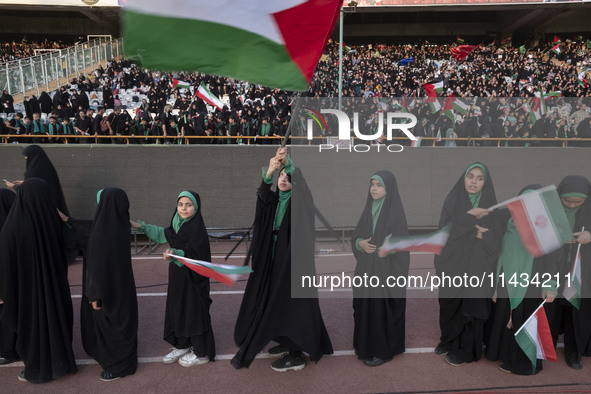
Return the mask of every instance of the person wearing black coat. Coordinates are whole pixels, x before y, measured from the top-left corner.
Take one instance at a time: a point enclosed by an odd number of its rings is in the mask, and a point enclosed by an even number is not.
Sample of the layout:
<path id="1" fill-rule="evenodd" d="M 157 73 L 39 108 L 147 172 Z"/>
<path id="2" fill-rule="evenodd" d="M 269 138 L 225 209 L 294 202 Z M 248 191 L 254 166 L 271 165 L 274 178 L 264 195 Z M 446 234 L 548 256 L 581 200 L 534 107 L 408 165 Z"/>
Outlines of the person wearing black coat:
<path id="1" fill-rule="evenodd" d="M 464 171 L 444 201 L 440 218 L 439 227 L 443 229 L 449 225 L 449 238 L 441 253 L 434 261 L 437 274 L 440 278 L 448 277 L 453 278 L 466 276 L 485 277 L 496 271 L 495 263 L 500 249 L 500 238 L 501 230 L 496 213 L 489 214 L 488 208 L 496 204 L 496 197 L 490 172 L 486 166 L 480 163 L 474 163 Z M 479 360 L 482 354 L 484 322 L 489 318 L 491 309 L 492 285 L 485 282 L 482 287 L 471 287 L 467 282 L 459 286 L 443 281 L 439 289 L 440 314 L 439 319 L 441 334 L 440 342 L 434 352 L 439 355 L 446 355 L 446 362 L 455 366 Z"/>
<path id="2" fill-rule="evenodd" d="M 23 361 L 26 368 L 18 374 L 19 380 L 28 381 L 32 383 L 43 383 L 77 371 L 72 346 L 73 312 L 67 273 L 67 263 L 61 222 L 53 200 L 50 187 L 44 180 L 37 178 L 27 178 L 19 187 L 16 198 L 0 235 L 0 321 L 16 333 L 16 351 Z"/>
<path id="3" fill-rule="evenodd" d="M 4 90 L 2 95 L 0 99 L 2 111 L 7 114 L 11 114 L 15 112 L 14 107 L 14 101 L 13 96 L 9 94 L 8 90 Z"/>
<path id="4" fill-rule="evenodd" d="M 16 333 L 3 323 L 0 320 L 0 365 L 9 364 L 21 359 L 16 351 Z M 0 189 L 0 231 L 1 231 L 15 199 L 15 193 L 7 189 Z M 0 305 L 0 314 L 2 309 Z"/>
<path id="5" fill-rule="evenodd" d="M 131 260 L 129 202 L 124 190 L 116 188 L 106 188 L 97 193 L 97 209 L 91 228 L 85 221 L 61 217 L 75 229 L 84 253 L 83 268 L 83 286 L 80 316 L 82 342 L 85 351 L 99 363 L 103 369 L 99 376 L 101 380 L 108 381 L 136 373 L 137 366 L 137 345 L 138 311 L 136 290 Z"/>
<path id="6" fill-rule="evenodd" d="M 41 108 L 41 112 L 48 115 L 52 112 L 53 106 L 53 104 L 51 98 L 47 92 L 43 91 L 42 90 L 39 100 Z"/>
<path id="7" fill-rule="evenodd" d="M 270 365 L 274 371 L 302 370 L 306 364 L 302 355 L 305 351 L 315 363 L 324 355 L 334 353 L 320 310 L 316 289 L 301 287 L 299 277 L 315 275 L 314 260 L 314 205 L 311 193 L 301 172 L 286 156 L 286 148 L 279 148 L 275 157 L 271 158 L 267 169 L 263 169 L 263 179 L 258 189 L 253 238 L 251 246 L 253 272 L 249 277 L 234 330 L 234 340 L 239 349 L 231 361 L 235 369 L 247 368 L 259 352 L 272 340 L 280 344 L 268 350 L 271 355 L 284 356 Z M 276 191 L 272 191 L 273 175 L 279 169 L 280 173 Z M 306 298 L 292 298 L 292 289 L 302 293 Z M 292 234 L 299 235 L 292 238 Z"/>
<path id="8" fill-rule="evenodd" d="M 382 170 L 375 173 L 370 179 L 370 186 L 366 203 L 351 240 L 352 247 L 357 263 L 355 270 L 355 277 L 376 276 L 385 284 L 388 277 L 407 277 L 410 263 L 410 252 L 397 252 L 382 256 L 377 249 L 388 235 L 397 236 L 408 236 L 408 229 L 404 210 L 394 175 L 389 171 Z M 396 355 L 405 352 L 405 322 L 406 288 L 381 288 L 361 287 L 354 289 L 353 309 L 355 325 L 353 343 L 358 358 L 368 366 L 378 366 L 389 361 Z"/>

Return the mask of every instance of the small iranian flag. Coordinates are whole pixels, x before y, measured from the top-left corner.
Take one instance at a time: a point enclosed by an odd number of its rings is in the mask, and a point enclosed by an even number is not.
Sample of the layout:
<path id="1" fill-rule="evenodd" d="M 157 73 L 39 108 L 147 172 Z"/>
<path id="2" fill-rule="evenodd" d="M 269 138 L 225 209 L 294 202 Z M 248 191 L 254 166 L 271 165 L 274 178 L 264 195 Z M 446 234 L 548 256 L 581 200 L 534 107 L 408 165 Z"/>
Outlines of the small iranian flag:
<path id="1" fill-rule="evenodd" d="M 443 81 L 439 81 L 441 82 L 433 82 L 424 84 L 424 88 L 426 91 L 428 96 L 432 96 L 432 92 L 434 91 L 438 93 L 439 95 L 443 90 Z"/>
<path id="2" fill-rule="evenodd" d="M 420 147 L 423 137 L 416 137 L 416 140 L 413 140 L 411 143 L 411 147 Z"/>
<path id="3" fill-rule="evenodd" d="M 222 110 L 224 105 L 222 101 L 217 98 L 205 85 L 202 81 L 196 93 L 196 96 L 200 98 L 206 102 L 206 103 L 216 107 L 221 110 Z"/>
<path id="4" fill-rule="evenodd" d="M 188 258 L 170 254 L 170 256 L 183 263 L 186 267 L 203 276 L 216 280 L 229 286 L 232 286 L 237 279 L 243 274 L 248 274 L 253 272 L 249 266 L 237 266 L 221 264 L 216 264 L 204 261 L 191 259 Z"/>
<path id="5" fill-rule="evenodd" d="M 581 257 L 580 252 L 581 244 L 579 243 L 578 245 L 576 257 L 571 269 L 570 274 L 570 279 L 567 283 L 563 290 L 563 294 L 564 298 L 568 300 L 576 309 L 580 309 L 581 288 L 582 284 L 581 267 Z"/>
<path id="6" fill-rule="evenodd" d="M 378 253 L 379 257 L 383 257 L 394 251 L 411 251 L 428 252 L 440 255 L 449 237 L 451 225 L 449 225 L 435 232 L 423 235 L 415 236 L 410 236 L 392 237 L 391 234 L 386 237 L 381 247 L 379 247 Z"/>
<path id="7" fill-rule="evenodd" d="M 183 81 L 175 78 L 172 78 L 172 88 L 188 88 L 192 85 L 188 82 Z"/>
<path id="8" fill-rule="evenodd" d="M 122 14 L 122 27 L 127 58 L 140 60 L 144 67 L 160 70 L 176 71 L 181 70 L 220 75 L 287 90 L 306 90 L 336 22 L 343 0 L 292 0 L 256 1 L 227 0 L 223 1 L 201 0 L 129 0 Z"/>
<path id="9" fill-rule="evenodd" d="M 524 246 L 532 256 L 539 257 L 550 253 L 558 249 L 571 239 L 572 234 L 558 194 L 554 184 L 519 196 L 503 202 L 488 209 L 494 209 L 506 206 L 510 212 L 519 235 Z"/>
<path id="10" fill-rule="evenodd" d="M 536 372 L 536 359 L 542 359 L 557 362 L 556 352 L 554 347 L 550 330 L 546 315 L 543 306 L 546 301 L 544 300 L 540 306 L 536 310 L 519 329 L 515 334 L 515 340 L 532 363 L 532 373 Z"/>
<path id="11" fill-rule="evenodd" d="M 558 55 L 559 54 L 561 53 L 560 45 L 559 44 L 555 45 L 555 46 L 551 48 L 551 51 Z"/>

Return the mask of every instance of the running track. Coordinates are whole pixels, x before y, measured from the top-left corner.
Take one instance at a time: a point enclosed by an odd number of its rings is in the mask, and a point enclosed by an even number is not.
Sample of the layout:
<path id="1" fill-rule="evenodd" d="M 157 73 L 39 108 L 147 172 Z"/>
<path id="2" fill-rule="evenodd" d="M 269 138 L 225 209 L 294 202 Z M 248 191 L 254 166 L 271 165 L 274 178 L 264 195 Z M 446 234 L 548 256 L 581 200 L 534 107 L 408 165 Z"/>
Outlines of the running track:
<path id="1" fill-rule="evenodd" d="M 563 349 L 558 349 L 558 363 L 544 361 L 544 370 L 536 376 L 520 376 L 504 374 L 497 369 L 498 363 L 483 359 L 478 362 L 456 367 L 447 364 L 444 357 L 433 354 L 433 349 L 438 341 L 438 309 L 436 297 L 424 298 L 426 290 L 410 290 L 407 305 L 406 330 L 407 353 L 395 357 L 392 361 L 376 368 L 366 367 L 355 357 L 352 348 L 353 321 L 351 301 L 346 292 L 341 292 L 341 298 L 322 298 L 320 302 L 325 322 L 336 354 L 321 359 L 317 364 L 309 363 L 303 371 L 278 373 L 270 368 L 271 359 L 267 353 L 261 353 L 248 369 L 236 371 L 229 362 L 236 350 L 232 337 L 235 320 L 246 281 L 237 282 L 232 289 L 213 281 L 211 287 L 212 306 L 211 313 L 216 342 L 217 362 L 188 368 L 176 364 L 166 365 L 160 362 L 169 347 L 162 339 L 167 273 L 167 264 L 160 259 L 160 253 L 165 249 L 162 245 L 153 254 L 133 255 L 133 264 L 138 295 L 139 313 L 138 355 L 140 363 L 136 374 L 113 382 L 102 382 L 97 378 L 102 368 L 84 353 L 80 338 L 79 315 L 82 265 L 81 260 L 70 266 L 69 275 L 75 315 L 73 344 L 79 370 L 77 374 L 68 375 L 49 383 L 38 385 L 18 381 L 17 374 L 23 367 L 22 362 L 0 367 L 1 393 L 45 392 L 50 393 L 100 393 L 109 391 L 113 393 L 157 393 L 232 392 L 249 393 L 308 392 L 404 392 L 408 393 L 441 392 L 517 392 L 521 393 L 542 392 L 591 392 L 591 359 L 585 357 L 583 371 L 574 371 L 565 365 Z M 354 267 L 354 259 L 349 251 L 317 256 L 318 272 L 351 272 Z M 411 259 L 411 274 L 425 274 L 432 271 L 432 254 L 412 254 Z M 213 262 L 223 262 L 223 256 L 234 244 L 229 242 L 212 242 Z M 245 252 L 242 246 L 230 261 L 234 264 L 240 264 Z M 335 245 L 324 243 L 316 247 L 340 249 Z"/>

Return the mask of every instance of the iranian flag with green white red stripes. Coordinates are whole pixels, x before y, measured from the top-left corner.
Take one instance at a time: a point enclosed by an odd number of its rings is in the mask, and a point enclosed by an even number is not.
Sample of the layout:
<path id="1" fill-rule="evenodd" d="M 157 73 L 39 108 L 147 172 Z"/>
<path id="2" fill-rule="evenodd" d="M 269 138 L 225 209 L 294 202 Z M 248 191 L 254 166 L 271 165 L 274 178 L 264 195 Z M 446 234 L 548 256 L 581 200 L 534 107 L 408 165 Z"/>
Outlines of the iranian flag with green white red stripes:
<path id="1" fill-rule="evenodd" d="M 223 110 L 224 103 L 207 88 L 203 82 L 202 82 L 199 87 L 195 94 L 196 96 L 200 98 L 208 104 L 216 107 L 220 110 Z"/>
<path id="2" fill-rule="evenodd" d="M 533 257 L 539 257 L 553 252 L 561 247 L 572 238 L 570 226 L 555 186 L 551 185 L 519 196 L 496 205 L 488 209 L 494 209 L 506 206 L 509 210 L 524 247 Z"/>
<path id="3" fill-rule="evenodd" d="M 167 0 L 129 0 L 123 14 L 124 45 L 126 56 L 141 61 L 142 66 L 158 70 L 181 71 L 196 71 L 230 77 L 268 86 L 289 90 L 306 90 L 313 74 L 318 61 L 334 28 L 343 0 L 249 0 Z"/>
<path id="4" fill-rule="evenodd" d="M 514 335 L 516 341 L 526 355 L 530 360 L 532 364 L 532 372 L 535 373 L 536 369 L 537 359 L 542 359 L 557 362 L 557 358 L 547 318 L 543 307 L 545 299 L 537 309 L 518 330 Z"/>

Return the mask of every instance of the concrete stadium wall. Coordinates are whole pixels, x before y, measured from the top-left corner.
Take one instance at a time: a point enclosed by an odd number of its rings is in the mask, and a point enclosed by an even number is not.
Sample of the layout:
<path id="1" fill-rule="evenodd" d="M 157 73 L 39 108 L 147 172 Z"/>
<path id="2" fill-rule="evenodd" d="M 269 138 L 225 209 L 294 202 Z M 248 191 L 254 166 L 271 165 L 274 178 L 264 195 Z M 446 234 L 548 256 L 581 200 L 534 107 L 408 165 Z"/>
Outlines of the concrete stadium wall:
<path id="1" fill-rule="evenodd" d="M 183 190 L 195 190 L 201 195 L 204 219 L 208 228 L 243 228 L 252 225 L 256 193 L 261 177 L 261 169 L 275 153 L 276 146 L 169 146 L 83 145 L 73 146 L 48 145 L 43 146 L 58 171 L 71 215 L 78 218 L 90 219 L 94 216 L 96 191 L 109 186 L 126 189 L 131 205 L 131 217 L 160 225 L 168 225 L 175 208 L 176 196 Z M 512 197 L 526 184 L 536 183 L 557 185 L 565 174 L 580 174 L 591 178 L 591 150 L 584 148 L 440 148 L 424 147 L 417 149 L 406 148 L 402 153 L 379 152 L 361 153 L 331 150 L 320 152 L 318 147 L 291 147 L 291 154 L 296 164 L 300 166 L 312 190 L 317 207 L 334 227 L 354 227 L 367 197 L 370 176 L 377 170 L 387 169 L 395 173 L 409 226 L 432 226 L 437 224 L 442 203 L 449 190 L 470 163 L 480 161 L 489 167 L 499 201 Z M 0 145 L 0 179 L 14 180 L 23 178 L 25 162 L 21 152 L 25 145 Z"/>

